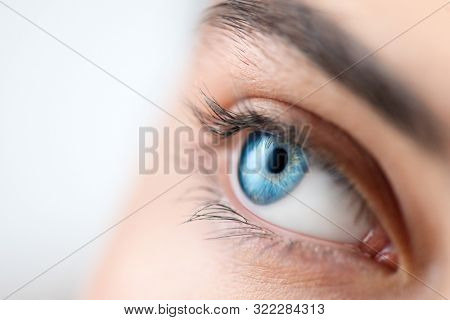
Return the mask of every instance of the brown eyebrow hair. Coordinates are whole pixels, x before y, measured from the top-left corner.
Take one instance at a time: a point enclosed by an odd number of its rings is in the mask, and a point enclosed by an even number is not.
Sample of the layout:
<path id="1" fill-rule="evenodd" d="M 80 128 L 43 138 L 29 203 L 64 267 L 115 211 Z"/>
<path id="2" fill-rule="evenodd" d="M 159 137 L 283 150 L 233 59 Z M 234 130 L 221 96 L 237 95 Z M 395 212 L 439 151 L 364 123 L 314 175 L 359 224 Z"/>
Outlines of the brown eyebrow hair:
<path id="1" fill-rule="evenodd" d="M 409 91 L 372 57 L 363 59 L 370 51 L 359 44 L 335 24 L 316 11 L 301 2 L 285 0 L 225 0 L 211 7 L 206 11 L 205 22 L 216 27 L 229 31 L 234 35 L 244 38 L 250 38 L 257 34 L 262 34 L 283 39 L 300 51 L 332 77 L 341 82 L 359 96 L 370 102 L 373 109 L 421 145 L 429 149 L 437 149 L 442 146 L 441 123 L 429 111 L 422 102 Z"/>

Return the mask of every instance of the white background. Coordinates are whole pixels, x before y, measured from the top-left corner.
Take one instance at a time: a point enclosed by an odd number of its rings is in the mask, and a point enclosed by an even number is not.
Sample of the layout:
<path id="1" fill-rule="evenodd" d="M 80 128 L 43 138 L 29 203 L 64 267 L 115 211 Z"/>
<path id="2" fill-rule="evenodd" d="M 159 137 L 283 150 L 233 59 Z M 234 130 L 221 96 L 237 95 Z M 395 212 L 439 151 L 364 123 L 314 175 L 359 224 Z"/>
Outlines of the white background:
<path id="1" fill-rule="evenodd" d="M 154 124 L 163 114 L 149 103 L 102 72 L 0 3 L 0 268 L 0 296 L 4 297 L 74 250 L 114 222 L 120 214 L 138 172 L 138 127 Z M 1 0 L 71 47 L 164 108 L 170 108 L 166 103 L 177 86 L 191 44 L 196 22 L 204 2 L 199 0 L 129 0 L 125 1 L 91 0 Z M 81 297 L 107 236 L 82 250 L 15 294 L 11 298 L 53 299 Z"/>

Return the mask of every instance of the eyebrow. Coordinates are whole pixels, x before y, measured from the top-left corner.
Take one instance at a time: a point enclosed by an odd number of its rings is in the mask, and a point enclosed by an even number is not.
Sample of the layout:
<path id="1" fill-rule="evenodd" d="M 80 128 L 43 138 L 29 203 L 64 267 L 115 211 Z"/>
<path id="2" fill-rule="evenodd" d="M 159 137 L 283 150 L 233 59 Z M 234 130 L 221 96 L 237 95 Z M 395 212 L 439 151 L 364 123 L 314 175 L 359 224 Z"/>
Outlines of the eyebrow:
<path id="1" fill-rule="evenodd" d="M 227 0 L 210 7 L 204 20 L 209 24 L 230 31 L 235 35 L 244 38 L 252 38 L 256 34 L 260 34 L 277 37 L 285 40 L 292 46 L 304 53 L 308 58 L 330 75 L 332 80 L 338 80 L 356 94 L 368 101 L 373 109 L 398 128 L 411 137 L 419 144 L 429 149 L 436 149 L 441 146 L 441 134 L 438 130 L 440 123 L 429 111 L 423 103 L 402 85 L 399 81 L 394 79 L 372 56 L 368 56 L 369 51 L 342 30 L 334 23 L 326 18 L 318 12 L 300 2 L 285 0 Z"/>

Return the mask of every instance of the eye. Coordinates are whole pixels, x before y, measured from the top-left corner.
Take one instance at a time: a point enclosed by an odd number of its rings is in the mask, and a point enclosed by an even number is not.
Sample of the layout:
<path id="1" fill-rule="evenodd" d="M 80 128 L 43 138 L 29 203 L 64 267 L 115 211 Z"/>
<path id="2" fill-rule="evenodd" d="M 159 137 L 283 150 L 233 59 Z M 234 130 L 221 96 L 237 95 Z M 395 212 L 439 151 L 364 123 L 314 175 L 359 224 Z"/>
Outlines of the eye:
<path id="1" fill-rule="evenodd" d="M 216 230 L 218 239 L 232 239 L 242 237 L 260 239 L 276 239 L 276 243 L 313 245 L 324 249 L 328 247 L 351 248 L 350 252 L 359 252 L 396 270 L 397 245 L 403 245 L 402 238 L 404 229 L 395 197 L 385 176 L 375 160 L 347 134 L 330 123 L 299 108 L 292 108 L 281 118 L 278 113 L 287 106 L 277 101 L 256 98 L 246 99 L 229 108 L 224 108 L 211 98 L 205 97 L 206 111 L 194 107 L 195 115 L 202 126 L 218 140 L 212 139 L 210 145 L 218 150 L 219 169 L 213 187 L 208 189 L 213 198 L 204 202 L 188 221 L 223 221 Z M 313 128 L 306 134 L 306 140 L 302 132 L 304 128 Z M 388 234 L 393 236 L 395 243 Z"/>
<path id="2" fill-rule="evenodd" d="M 306 157 L 301 148 L 288 145 L 277 140 L 272 134 L 259 132 L 250 133 L 248 140 L 243 148 L 239 163 L 239 182 L 245 195 L 254 203 L 258 205 L 267 205 L 276 202 L 297 186 L 299 182 L 303 179 L 308 170 L 308 166 Z"/>
<path id="3" fill-rule="evenodd" d="M 319 159 L 307 155 L 306 151 L 299 146 L 289 144 L 282 141 L 271 133 L 254 132 L 249 135 L 240 152 L 237 177 L 239 188 L 236 192 L 239 200 L 255 215 L 275 225 L 292 231 L 326 240 L 353 243 L 359 242 L 371 229 L 370 214 L 366 209 L 362 198 L 350 185 L 346 178 L 334 168 L 326 165 Z"/>

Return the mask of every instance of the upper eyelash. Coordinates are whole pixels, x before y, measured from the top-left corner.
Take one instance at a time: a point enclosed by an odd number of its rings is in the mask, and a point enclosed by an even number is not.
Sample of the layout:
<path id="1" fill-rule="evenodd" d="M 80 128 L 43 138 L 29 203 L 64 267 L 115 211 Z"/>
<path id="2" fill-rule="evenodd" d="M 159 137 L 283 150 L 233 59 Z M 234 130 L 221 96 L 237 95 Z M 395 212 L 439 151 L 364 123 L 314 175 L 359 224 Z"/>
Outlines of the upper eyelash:
<path id="1" fill-rule="evenodd" d="M 242 105 L 238 111 L 234 111 L 227 109 L 222 106 L 213 98 L 201 91 L 206 107 L 206 111 L 199 107 L 191 103 L 189 105 L 194 115 L 201 125 L 214 135 L 220 138 L 227 138 L 245 129 L 251 129 L 270 133 L 278 138 L 285 140 L 287 142 L 299 145 L 304 146 L 308 137 L 310 128 L 309 126 L 305 126 L 299 130 L 299 126 L 295 125 L 287 124 L 276 117 L 268 114 L 264 114 L 262 110 L 257 110 L 249 103 Z"/>
<path id="2" fill-rule="evenodd" d="M 208 96 L 202 92 L 202 95 L 208 111 L 204 111 L 192 104 L 190 106 L 195 116 L 202 126 L 208 129 L 209 132 L 222 138 L 225 138 L 231 136 L 245 128 L 261 127 L 271 122 L 271 118 L 267 117 L 249 109 L 239 113 L 228 110 L 221 106 L 215 99 Z"/>

